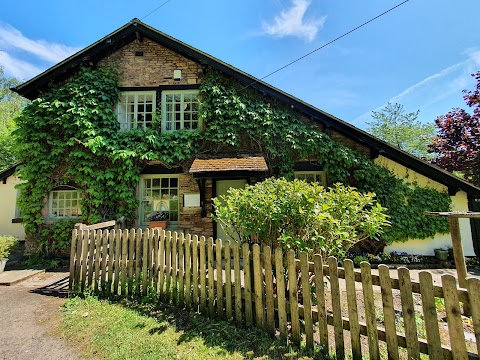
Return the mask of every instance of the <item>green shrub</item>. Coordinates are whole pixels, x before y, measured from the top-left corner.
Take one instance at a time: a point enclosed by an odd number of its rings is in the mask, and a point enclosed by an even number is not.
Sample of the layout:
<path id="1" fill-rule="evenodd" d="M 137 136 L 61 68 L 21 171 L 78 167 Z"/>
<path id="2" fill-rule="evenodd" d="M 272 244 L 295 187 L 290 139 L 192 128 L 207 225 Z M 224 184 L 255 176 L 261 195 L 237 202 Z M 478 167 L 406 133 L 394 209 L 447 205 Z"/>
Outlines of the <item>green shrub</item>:
<path id="1" fill-rule="evenodd" d="M 11 235 L 1 235 L 0 238 L 0 260 L 4 260 L 8 259 L 9 256 L 12 249 L 16 246 L 18 242 L 17 238 Z"/>
<path id="2" fill-rule="evenodd" d="M 66 255 L 66 251 L 69 247 L 71 243 L 72 230 L 73 230 L 75 224 L 75 220 L 65 219 L 56 222 L 43 228 L 37 241 L 37 252 L 41 255 L 50 258 L 54 258 L 59 256 Z"/>
<path id="3" fill-rule="evenodd" d="M 252 186 L 248 186 L 243 189 L 230 189 L 227 194 L 214 199 L 215 207 L 215 219 L 220 222 L 226 233 L 233 238 L 237 237 L 241 242 L 260 243 L 272 246 L 280 246 L 298 251 L 303 251 L 319 253 L 325 256 L 341 256 L 355 243 L 366 238 L 377 238 L 388 223 L 384 208 L 374 200 L 375 195 L 371 193 L 363 194 L 350 187 L 339 184 L 327 189 L 316 183 L 310 184 L 298 179 L 292 181 L 271 178 Z"/>

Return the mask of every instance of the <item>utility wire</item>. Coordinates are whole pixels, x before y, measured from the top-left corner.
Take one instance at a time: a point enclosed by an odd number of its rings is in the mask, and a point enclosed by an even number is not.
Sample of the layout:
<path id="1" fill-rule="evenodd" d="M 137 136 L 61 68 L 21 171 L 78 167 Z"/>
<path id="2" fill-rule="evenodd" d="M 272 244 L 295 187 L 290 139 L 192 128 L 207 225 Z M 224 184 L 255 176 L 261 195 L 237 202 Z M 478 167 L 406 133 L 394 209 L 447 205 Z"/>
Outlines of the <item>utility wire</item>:
<path id="1" fill-rule="evenodd" d="M 389 9 L 369 20 L 358 26 L 330 41 L 321 46 L 302 56 L 291 62 L 259 79 L 262 80 L 288 67 L 301 60 L 322 49 L 331 44 L 348 35 L 370 23 L 397 8 L 411 0 L 406 0 Z M 259 81 L 257 79 L 240 90 L 241 91 L 253 85 Z"/>
<path id="2" fill-rule="evenodd" d="M 173 0 L 168 0 L 166 1 L 152 11 L 140 19 L 141 20 L 142 20 L 149 16 L 165 5 L 171 1 Z"/>

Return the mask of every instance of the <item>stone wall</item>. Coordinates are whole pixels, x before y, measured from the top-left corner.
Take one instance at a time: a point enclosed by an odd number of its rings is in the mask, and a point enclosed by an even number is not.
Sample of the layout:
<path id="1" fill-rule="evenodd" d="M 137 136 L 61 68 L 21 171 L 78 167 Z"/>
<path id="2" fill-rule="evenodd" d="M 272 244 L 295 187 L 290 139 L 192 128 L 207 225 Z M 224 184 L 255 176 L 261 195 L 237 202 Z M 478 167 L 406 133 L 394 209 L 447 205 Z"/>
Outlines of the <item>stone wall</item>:
<path id="1" fill-rule="evenodd" d="M 165 85 L 194 84 L 199 84 L 203 75 L 203 70 L 201 65 L 182 56 L 155 42 L 145 38 L 141 43 L 138 39 L 126 45 L 109 56 L 102 60 L 101 64 L 113 64 L 120 72 L 121 86 L 128 87 L 143 87 Z M 175 69 L 183 71 L 181 80 L 173 80 L 173 72 Z M 143 56 L 136 56 L 136 52 L 143 52 Z"/>

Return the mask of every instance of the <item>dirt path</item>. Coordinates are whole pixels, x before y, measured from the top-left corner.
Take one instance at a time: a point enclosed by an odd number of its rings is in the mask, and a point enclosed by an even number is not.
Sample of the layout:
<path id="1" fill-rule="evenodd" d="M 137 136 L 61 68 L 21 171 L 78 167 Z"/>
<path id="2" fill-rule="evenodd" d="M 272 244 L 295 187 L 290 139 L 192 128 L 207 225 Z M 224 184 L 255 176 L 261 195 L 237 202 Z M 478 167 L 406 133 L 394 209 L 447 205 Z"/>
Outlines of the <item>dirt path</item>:
<path id="1" fill-rule="evenodd" d="M 66 282 L 64 280 L 68 274 L 62 273 L 45 273 L 13 286 L 0 286 L 0 359 L 5 360 L 27 359 L 42 360 L 60 360 L 81 359 L 76 351 L 68 347 L 62 338 L 51 330 L 60 320 L 58 307 L 65 303 L 65 289 Z"/>

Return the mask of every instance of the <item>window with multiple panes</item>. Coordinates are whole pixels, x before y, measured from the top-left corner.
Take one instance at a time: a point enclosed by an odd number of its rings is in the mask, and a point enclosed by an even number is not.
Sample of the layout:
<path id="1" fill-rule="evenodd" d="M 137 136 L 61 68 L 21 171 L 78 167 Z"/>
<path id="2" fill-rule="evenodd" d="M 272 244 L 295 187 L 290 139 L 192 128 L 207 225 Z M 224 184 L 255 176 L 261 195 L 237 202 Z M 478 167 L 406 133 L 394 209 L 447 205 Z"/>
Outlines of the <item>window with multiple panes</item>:
<path id="1" fill-rule="evenodd" d="M 142 175 L 140 181 L 140 189 L 141 193 L 139 215 L 140 213 L 140 226 L 146 226 L 149 218 L 152 214 L 161 212 L 168 213 L 169 225 L 174 225 L 178 224 L 179 210 L 179 180 L 178 176 L 169 174 L 170 175 Z"/>
<path id="2" fill-rule="evenodd" d="M 198 111 L 199 107 L 198 94 L 198 90 L 179 90 L 175 91 L 162 91 L 162 116 L 163 124 L 162 129 L 166 131 L 185 130 L 194 130 L 199 129 L 201 124 Z"/>
<path id="3" fill-rule="evenodd" d="M 144 129 L 152 127 L 156 108 L 156 91 L 136 91 L 134 92 L 125 92 L 121 94 L 119 103 L 117 107 L 117 115 L 121 130 L 127 130 L 137 128 Z"/>
<path id="4" fill-rule="evenodd" d="M 310 183 L 313 182 L 318 182 L 321 186 L 326 186 L 326 173 L 323 171 L 295 171 L 294 174 L 295 178 L 303 180 Z"/>
<path id="5" fill-rule="evenodd" d="M 81 193 L 76 190 L 54 190 L 49 192 L 49 218 L 62 218 L 81 217 Z"/>

